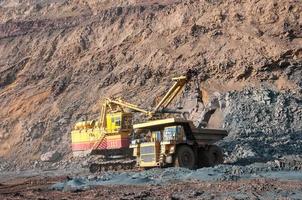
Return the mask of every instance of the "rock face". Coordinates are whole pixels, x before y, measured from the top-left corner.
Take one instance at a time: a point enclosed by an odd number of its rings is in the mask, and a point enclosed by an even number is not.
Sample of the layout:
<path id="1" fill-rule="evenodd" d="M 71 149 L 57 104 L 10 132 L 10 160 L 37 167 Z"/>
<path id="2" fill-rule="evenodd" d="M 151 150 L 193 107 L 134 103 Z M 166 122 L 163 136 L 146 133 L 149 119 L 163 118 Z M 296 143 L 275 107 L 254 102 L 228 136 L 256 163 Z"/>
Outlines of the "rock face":
<path id="1" fill-rule="evenodd" d="M 58 150 L 66 158 L 70 151 L 70 131 L 73 124 L 87 113 L 88 118 L 98 117 L 98 100 L 106 96 L 120 96 L 129 101 L 147 108 L 154 106 L 156 98 L 163 96 L 170 82 L 171 78 L 184 72 L 189 68 L 195 68 L 199 73 L 198 77 L 211 97 L 216 90 L 222 95 L 229 91 L 237 90 L 240 95 L 243 88 L 253 86 L 258 89 L 263 82 L 277 92 L 288 90 L 301 96 L 302 76 L 301 22 L 302 2 L 298 0 L 223 1 L 219 0 L 184 1 L 168 0 L 163 1 L 155 0 L 151 1 L 129 0 L 110 1 L 96 0 L 54 1 L 50 0 L 40 1 L 21 1 L 10 0 L 0 1 L 0 155 L 10 160 L 12 164 L 27 167 L 43 152 Z M 256 123 L 253 110 L 244 115 L 247 124 L 265 125 L 272 120 L 261 115 Z M 230 121 L 231 115 L 226 116 L 226 126 L 243 136 L 246 126 L 241 128 Z M 293 119 L 285 120 L 280 115 L 274 123 L 283 123 L 282 128 L 294 131 L 291 124 Z M 242 155 L 261 155 L 252 148 Z M 260 95 L 257 99 L 267 105 L 268 100 Z M 250 128 L 254 134 L 263 132 Z M 284 101 L 287 108 L 287 100 L 280 98 L 280 102 Z M 269 105 L 275 105 L 273 98 Z M 236 103 L 232 102 L 232 110 Z"/>

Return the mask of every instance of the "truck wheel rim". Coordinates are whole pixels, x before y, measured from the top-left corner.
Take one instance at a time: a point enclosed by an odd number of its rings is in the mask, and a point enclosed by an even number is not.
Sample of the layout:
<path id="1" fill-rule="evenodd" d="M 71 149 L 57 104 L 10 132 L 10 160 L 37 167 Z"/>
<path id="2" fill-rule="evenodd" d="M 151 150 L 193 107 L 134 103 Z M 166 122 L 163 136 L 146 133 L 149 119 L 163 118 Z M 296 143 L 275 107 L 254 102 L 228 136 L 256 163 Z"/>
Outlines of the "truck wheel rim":
<path id="1" fill-rule="evenodd" d="M 190 166 L 192 161 L 191 154 L 188 152 L 184 152 L 181 157 L 182 165 L 185 166 Z"/>

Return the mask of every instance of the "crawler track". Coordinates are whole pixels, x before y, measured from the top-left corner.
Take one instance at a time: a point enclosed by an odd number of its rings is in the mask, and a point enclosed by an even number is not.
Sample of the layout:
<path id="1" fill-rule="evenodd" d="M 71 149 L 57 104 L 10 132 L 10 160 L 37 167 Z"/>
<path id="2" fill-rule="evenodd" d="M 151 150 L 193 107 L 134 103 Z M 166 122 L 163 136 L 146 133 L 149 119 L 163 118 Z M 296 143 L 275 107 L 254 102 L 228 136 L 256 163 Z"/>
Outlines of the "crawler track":
<path id="1" fill-rule="evenodd" d="M 108 171 L 118 171 L 135 169 L 136 165 L 136 160 L 112 160 L 114 161 L 110 161 L 98 162 L 90 163 L 89 168 L 90 172 L 93 173 Z"/>

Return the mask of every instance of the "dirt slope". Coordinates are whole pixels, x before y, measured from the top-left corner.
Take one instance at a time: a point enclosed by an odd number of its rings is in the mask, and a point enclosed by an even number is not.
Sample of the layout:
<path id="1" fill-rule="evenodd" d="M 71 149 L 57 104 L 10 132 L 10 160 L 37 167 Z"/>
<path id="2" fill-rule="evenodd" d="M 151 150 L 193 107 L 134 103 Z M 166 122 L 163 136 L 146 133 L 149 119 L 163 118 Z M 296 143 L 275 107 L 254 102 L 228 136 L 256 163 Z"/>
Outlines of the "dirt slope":
<path id="1" fill-rule="evenodd" d="M 168 86 L 171 77 L 183 73 L 189 68 L 194 68 L 200 71 L 201 86 L 211 95 L 216 91 L 223 93 L 230 90 L 240 90 L 248 86 L 259 87 L 264 84 L 275 90 L 288 91 L 301 95 L 302 85 L 301 74 L 302 44 L 302 2 L 298 0 L 244 0 L 240 1 L 234 0 L 226 1 L 216 0 L 186 1 L 113 1 L 50 1 L 0 1 L 0 156 L 14 160 L 13 164 L 26 165 L 39 158 L 42 153 L 55 149 L 67 156 L 70 151 L 69 133 L 73 123 L 87 113 L 91 117 L 97 117 L 98 109 L 97 103 L 100 97 L 112 95 L 122 96 L 126 99 L 146 107 L 153 106 L 155 97 L 162 95 Z"/>

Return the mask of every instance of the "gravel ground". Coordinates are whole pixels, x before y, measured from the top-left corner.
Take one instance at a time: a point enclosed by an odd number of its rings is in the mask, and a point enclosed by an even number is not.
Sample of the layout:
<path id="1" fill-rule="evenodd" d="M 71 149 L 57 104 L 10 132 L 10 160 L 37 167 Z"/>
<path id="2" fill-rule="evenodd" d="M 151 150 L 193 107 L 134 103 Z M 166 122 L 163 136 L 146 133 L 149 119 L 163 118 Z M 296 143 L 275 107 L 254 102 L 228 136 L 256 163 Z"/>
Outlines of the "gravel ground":
<path id="1" fill-rule="evenodd" d="M 57 176 L 21 177 L 10 180 L 0 184 L 0 198 L 3 199 L 105 199 L 203 199 L 302 199 L 302 184 L 301 179 L 302 175 L 301 171 L 291 172 L 279 171 L 269 178 L 265 174 L 258 173 L 258 175 L 245 172 L 248 168 L 229 166 L 219 166 L 215 168 L 207 168 L 200 170 L 193 171 L 189 170 L 172 168 L 166 169 L 157 169 L 141 172 L 130 172 L 108 173 L 98 176 L 100 177 L 84 176 L 81 178 L 71 178 L 67 176 Z M 232 169 L 236 169 L 233 176 L 240 174 L 250 174 L 250 177 L 240 178 L 230 178 L 226 180 L 221 179 L 227 171 Z M 65 183 L 64 188 L 55 188 L 61 183 Z M 94 184 L 98 182 L 102 182 L 107 184 Z M 243 170 L 238 174 L 238 168 Z M 160 183 L 159 184 L 158 180 L 166 181 Z M 127 181 L 131 181 L 126 184 Z"/>
<path id="2" fill-rule="evenodd" d="M 289 168 L 280 168 L 276 162 L 270 162 L 268 163 L 256 163 L 247 166 L 225 165 L 221 165 L 211 168 L 203 168 L 196 170 L 192 170 L 180 168 L 170 168 L 162 169 L 156 168 L 139 172 L 104 172 L 97 175 L 75 176 L 66 181 L 54 184 L 51 188 L 62 191 L 73 191 L 82 190 L 101 185 L 143 185 L 147 184 L 158 185 L 165 185 L 172 182 L 191 181 L 208 181 L 212 182 L 219 181 L 236 181 L 244 179 L 257 179 L 261 178 L 281 180 L 289 180 L 302 181 L 302 171 L 296 171 Z"/>

